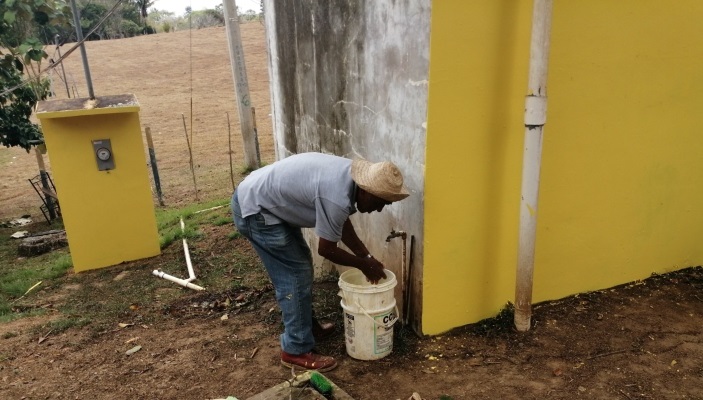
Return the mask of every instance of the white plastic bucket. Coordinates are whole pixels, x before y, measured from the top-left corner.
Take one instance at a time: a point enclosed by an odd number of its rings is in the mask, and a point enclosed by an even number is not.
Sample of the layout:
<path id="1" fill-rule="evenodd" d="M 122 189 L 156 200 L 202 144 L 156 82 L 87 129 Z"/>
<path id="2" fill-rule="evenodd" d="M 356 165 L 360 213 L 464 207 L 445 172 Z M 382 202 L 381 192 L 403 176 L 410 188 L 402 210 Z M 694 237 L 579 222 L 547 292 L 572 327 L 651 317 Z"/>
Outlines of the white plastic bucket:
<path id="1" fill-rule="evenodd" d="M 397 283 L 395 276 L 391 271 L 385 270 L 387 278 L 382 280 L 377 284 L 372 284 L 367 281 L 365 276 L 360 270 L 354 269 L 342 273 L 339 279 L 340 295 L 342 299 L 340 303 L 344 312 L 345 343 L 347 352 L 351 357 L 361 360 L 375 360 L 385 357 L 392 351 L 393 343 L 393 326 L 398 319 L 398 312 L 394 295 L 394 289 Z"/>
<path id="2" fill-rule="evenodd" d="M 374 311 L 387 308 L 391 303 L 395 303 L 394 293 L 394 289 L 397 283 L 394 273 L 388 270 L 384 270 L 387 277 L 381 280 L 376 284 L 372 284 L 368 282 L 364 274 L 359 269 L 350 269 L 341 274 L 338 283 L 340 290 L 339 295 L 347 306 L 354 307 L 362 307 L 367 310 L 372 310 Z"/>
<path id="3" fill-rule="evenodd" d="M 345 344 L 347 353 L 353 358 L 360 360 L 376 360 L 384 357 L 391 353 L 393 346 L 393 326 L 398 319 L 398 311 L 394 300 L 387 308 L 376 310 L 367 310 L 358 307 L 348 306 L 342 299 L 340 303 L 344 311 Z"/>

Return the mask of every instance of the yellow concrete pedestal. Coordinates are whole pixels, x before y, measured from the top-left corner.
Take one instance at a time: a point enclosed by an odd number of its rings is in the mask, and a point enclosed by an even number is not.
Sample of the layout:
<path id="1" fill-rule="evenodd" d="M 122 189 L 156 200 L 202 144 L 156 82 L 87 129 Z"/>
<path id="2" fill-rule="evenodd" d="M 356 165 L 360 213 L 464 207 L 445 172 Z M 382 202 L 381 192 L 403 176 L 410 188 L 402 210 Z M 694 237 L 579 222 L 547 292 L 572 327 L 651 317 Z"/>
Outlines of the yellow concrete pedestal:
<path id="1" fill-rule="evenodd" d="M 46 143 L 75 272 L 104 267 L 160 254 L 159 241 L 139 118 L 139 106 L 135 96 L 123 95 L 98 97 L 94 100 L 76 99 L 45 101 L 38 103 L 36 116 L 40 119 Z"/>

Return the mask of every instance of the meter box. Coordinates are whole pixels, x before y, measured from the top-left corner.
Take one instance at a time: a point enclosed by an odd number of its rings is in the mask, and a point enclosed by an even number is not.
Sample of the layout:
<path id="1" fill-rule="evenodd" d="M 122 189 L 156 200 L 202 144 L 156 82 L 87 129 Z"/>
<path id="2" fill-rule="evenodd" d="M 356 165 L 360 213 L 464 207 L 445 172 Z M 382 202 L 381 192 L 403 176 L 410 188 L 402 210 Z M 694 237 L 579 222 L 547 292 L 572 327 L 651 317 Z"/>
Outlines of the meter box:
<path id="1" fill-rule="evenodd" d="M 105 267 L 160 254 L 159 240 L 139 117 L 139 104 L 132 94 L 102 97 L 43 101 L 37 104 L 37 116 L 41 122 L 61 209 L 75 272 Z"/>
<path id="2" fill-rule="evenodd" d="M 114 158 L 112 154 L 112 149 L 110 139 L 93 140 L 92 142 L 99 171 L 111 170 L 115 168 Z"/>

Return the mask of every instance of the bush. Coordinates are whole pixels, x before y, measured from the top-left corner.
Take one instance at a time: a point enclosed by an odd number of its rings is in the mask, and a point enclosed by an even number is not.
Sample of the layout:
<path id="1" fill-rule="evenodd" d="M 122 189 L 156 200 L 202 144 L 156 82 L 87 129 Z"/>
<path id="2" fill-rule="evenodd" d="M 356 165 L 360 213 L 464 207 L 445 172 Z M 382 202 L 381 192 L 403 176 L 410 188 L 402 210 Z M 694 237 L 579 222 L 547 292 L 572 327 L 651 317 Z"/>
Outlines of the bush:
<path id="1" fill-rule="evenodd" d="M 8 147 L 19 146 L 29 152 L 32 141 L 41 140 L 43 136 L 40 127 L 31 121 L 30 117 L 34 106 L 38 101 L 46 99 L 49 93 L 49 80 L 44 78 L 19 87 L 7 94 L 0 95 L 0 144 Z M 20 85 L 23 81 L 21 71 L 16 68 L 13 62 L 0 63 L 0 91 Z"/>
<path id="2" fill-rule="evenodd" d="M 122 20 L 120 23 L 120 29 L 125 37 L 132 37 L 140 34 L 142 30 L 140 26 L 132 21 L 128 20 Z"/>

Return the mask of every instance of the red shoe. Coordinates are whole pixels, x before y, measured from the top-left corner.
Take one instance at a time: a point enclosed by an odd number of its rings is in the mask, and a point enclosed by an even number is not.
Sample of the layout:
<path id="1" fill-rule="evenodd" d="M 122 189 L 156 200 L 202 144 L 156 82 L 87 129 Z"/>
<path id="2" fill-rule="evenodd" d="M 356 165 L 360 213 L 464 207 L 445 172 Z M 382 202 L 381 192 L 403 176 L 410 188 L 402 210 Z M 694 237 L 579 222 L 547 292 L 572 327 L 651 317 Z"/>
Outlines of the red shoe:
<path id="1" fill-rule="evenodd" d="M 281 353 L 281 361 L 282 365 L 292 368 L 297 367 L 307 370 L 314 370 L 322 372 L 329 371 L 333 369 L 337 366 L 337 362 L 333 357 L 325 356 L 311 352 L 306 353 L 299 355 L 290 354 L 283 351 Z"/>
<path id="2" fill-rule="evenodd" d="M 322 323 L 314 317 L 312 319 L 312 332 L 313 336 L 316 341 L 320 341 L 325 339 L 331 336 L 335 333 L 335 327 L 334 323 L 326 322 Z"/>

